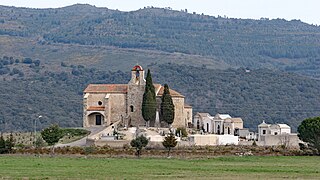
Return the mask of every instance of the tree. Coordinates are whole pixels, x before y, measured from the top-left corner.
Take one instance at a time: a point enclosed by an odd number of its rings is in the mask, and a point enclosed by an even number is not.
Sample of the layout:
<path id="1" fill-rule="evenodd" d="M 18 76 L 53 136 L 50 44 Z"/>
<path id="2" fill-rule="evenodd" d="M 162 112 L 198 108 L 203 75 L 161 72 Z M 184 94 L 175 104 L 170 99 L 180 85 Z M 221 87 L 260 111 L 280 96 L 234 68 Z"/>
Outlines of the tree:
<path id="1" fill-rule="evenodd" d="M 6 143 L 3 137 L 2 133 L 1 132 L 0 141 L 0 154 L 2 154 L 6 153 Z"/>
<path id="2" fill-rule="evenodd" d="M 170 152 L 172 148 L 174 148 L 177 144 L 177 140 L 174 135 L 175 134 L 171 133 L 169 135 L 165 137 L 164 141 L 162 143 L 165 148 L 168 149 L 168 157 L 170 156 Z"/>
<path id="3" fill-rule="evenodd" d="M 14 144 L 15 146 L 14 141 L 13 134 L 11 133 L 9 137 L 5 140 L 2 134 L 1 133 L 0 140 L 0 154 L 2 154 L 11 153 L 13 150 Z"/>
<path id="4" fill-rule="evenodd" d="M 147 122 L 154 121 L 156 117 L 156 100 L 155 89 L 152 80 L 151 74 L 149 68 L 148 70 L 146 79 L 146 83 L 145 90 L 143 95 L 142 108 L 142 115 L 145 121 Z"/>
<path id="5" fill-rule="evenodd" d="M 303 120 L 299 126 L 298 127 L 298 135 L 299 139 L 305 142 L 306 142 L 309 147 L 314 149 L 317 150 L 317 153 L 320 154 L 320 117 L 316 117 L 314 118 L 310 118 Z"/>
<path id="6" fill-rule="evenodd" d="M 165 84 L 164 87 L 164 92 L 162 96 L 161 108 L 160 110 L 161 120 L 164 121 L 169 124 L 169 126 L 173 123 L 174 119 L 174 106 L 171 95 L 170 94 L 169 88 L 167 84 Z"/>
<path id="7" fill-rule="evenodd" d="M 8 153 L 11 153 L 13 151 L 13 147 L 15 146 L 13 135 L 13 133 L 11 132 L 9 137 L 7 139 L 5 145 Z"/>
<path id="8" fill-rule="evenodd" d="M 138 157 L 139 159 L 140 157 L 142 148 L 146 146 L 147 146 L 147 145 L 149 141 L 147 138 L 142 135 L 134 139 L 130 142 L 130 145 L 135 148 L 136 148 L 136 154 Z"/>
<path id="9" fill-rule="evenodd" d="M 182 137 L 188 137 L 188 133 L 186 129 L 187 128 L 182 127 L 178 127 L 176 131 L 176 136 L 178 134 Z"/>
<path id="10" fill-rule="evenodd" d="M 45 140 L 48 144 L 50 146 L 52 146 L 52 155 L 54 152 L 54 146 L 63 136 L 63 132 L 57 124 L 52 124 L 52 125 L 48 127 L 41 131 L 41 135 L 44 141 Z"/>

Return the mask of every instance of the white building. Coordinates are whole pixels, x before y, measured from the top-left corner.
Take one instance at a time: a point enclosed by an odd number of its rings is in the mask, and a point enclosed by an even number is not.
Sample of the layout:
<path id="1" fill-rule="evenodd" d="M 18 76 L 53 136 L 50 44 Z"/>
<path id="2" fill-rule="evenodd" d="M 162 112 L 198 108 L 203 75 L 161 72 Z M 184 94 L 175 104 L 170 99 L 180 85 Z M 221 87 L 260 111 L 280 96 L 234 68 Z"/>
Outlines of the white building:
<path id="1" fill-rule="evenodd" d="M 291 134 L 291 127 L 286 124 L 266 124 L 264 120 L 262 123 L 258 125 L 258 132 L 259 136 L 258 140 L 262 137 L 260 136 L 271 135 L 276 135 L 287 134 Z"/>
<path id="2" fill-rule="evenodd" d="M 258 125 L 258 145 L 267 146 L 279 145 L 283 145 L 287 147 L 290 146 L 294 146 L 298 147 L 298 145 L 300 141 L 297 135 L 298 134 L 292 134 L 291 131 L 291 127 L 286 124 L 268 124 L 263 121 L 262 123 Z"/>
<path id="3" fill-rule="evenodd" d="M 243 127 L 243 122 L 241 118 L 233 118 L 228 114 L 217 114 L 214 116 L 212 116 L 208 113 L 198 113 L 194 116 L 194 120 L 193 122 L 196 128 L 202 130 L 207 133 L 216 134 L 224 134 L 235 135 L 239 135 L 239 130 L 244 128 Z"/>

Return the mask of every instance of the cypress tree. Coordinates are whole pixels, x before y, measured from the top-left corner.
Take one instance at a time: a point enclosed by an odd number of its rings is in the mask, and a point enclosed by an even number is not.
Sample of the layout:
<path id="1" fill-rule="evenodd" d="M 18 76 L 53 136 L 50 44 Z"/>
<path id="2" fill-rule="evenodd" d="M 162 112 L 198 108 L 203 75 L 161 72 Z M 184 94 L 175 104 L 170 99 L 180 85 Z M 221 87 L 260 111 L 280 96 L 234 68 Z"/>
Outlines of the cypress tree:
<path id="1" fill-rule="evenodd" d="M 143 95 L 142 108 L 142 115 L 145 121 L 154 121 L 156 117 L 156 102 L 155 89 L 152 80 L 151 74 L 149 68 L 148 70 L 146 79 L 146 83 L 145 90 Z"/>
<path id="2" fill-rule="evenodd" d="M 175 114 L 174 110 L 174 106 L 171 95 L 170 94 L 169 88 L 167 84 L 165 84 L 164 87 L 164 92 L 162 96 L 161 108 L 160 113 L 162 122 L 163 121 L 164 121 L 170 125 L 173 123 L 174 119 L 174 114 Z"/>

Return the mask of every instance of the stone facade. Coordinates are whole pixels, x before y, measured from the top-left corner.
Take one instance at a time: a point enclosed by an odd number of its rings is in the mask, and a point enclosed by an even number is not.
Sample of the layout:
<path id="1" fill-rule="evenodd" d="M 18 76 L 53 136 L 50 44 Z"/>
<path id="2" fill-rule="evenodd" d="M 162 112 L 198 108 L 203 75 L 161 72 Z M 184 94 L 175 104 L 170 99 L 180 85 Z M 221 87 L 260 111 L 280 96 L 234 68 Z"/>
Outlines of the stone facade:
<path id="1" fill-rule="evenodd" d="M 124 125 L 129 126 L 145 126 L 146 124 L 142 116 L 142 111 L 141 113 L 143 95 L 145 88 L 144 69 L 139 65 L 132 67 L 131 74 L 131 78 L 128 84 L 91 84 L 84 90 L 83 111 L 83 127 L 98 126 L 107 126 L 120 120 L 121 120 Z M 170 93 L 172 97 L 175 108 L 175 118 L 172 127 L 186 127 L 192 123 L 192 107 L 185 104 L 184 96 L 170 88 Z M 158 112 L 160 112 L 160 105 L 164 87 L 159 84 L 154 84 L 156 93 L 157 107 Z M 156 122 L 150 122 L 150 126 L 160 127 L 160 124 L 164 124 L 159 122 L 159 115 L 155 121 Z"/>

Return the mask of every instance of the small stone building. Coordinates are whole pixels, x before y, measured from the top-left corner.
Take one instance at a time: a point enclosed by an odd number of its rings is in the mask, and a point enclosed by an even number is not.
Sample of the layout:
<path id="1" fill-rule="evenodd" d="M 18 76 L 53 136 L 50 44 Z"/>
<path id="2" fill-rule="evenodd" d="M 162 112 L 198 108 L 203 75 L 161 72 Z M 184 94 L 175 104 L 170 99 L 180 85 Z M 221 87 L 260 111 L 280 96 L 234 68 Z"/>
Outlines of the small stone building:
<path id="1" fill-rule="evenodd" d="M 84 91 L 83 106 L 83 127 L 100 126 L 108 126 L 120 120 L 126 126 L 145 126 L 145 122 L 142 116 L 141 107 L 142 109 L 142 102 L 146 81 L 144 77 L 144 69 L 139 65 L 135 65 L 131 71 L 131 78 L 128 84 L 89 84 Z M 187 127 L 188 123 L 192 123 L 192 107 L 185 104 L 185 97 L 175 90 L 170 89 L 170 93 L 175 107 L 175 117 L 172 126 L 175 127 Z M 159 115 L 161 99 L 164 89 L 162 85 L 158 84 L 154 84 L 156 93 L 157 111 L 156 119 L 154 122 L 150 122 L 150 126 L 160 127 Z"/>

